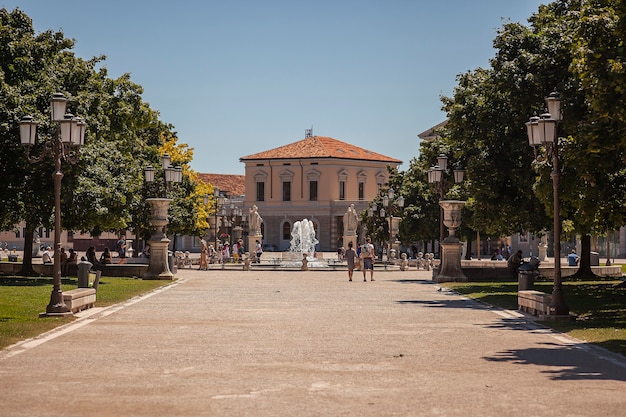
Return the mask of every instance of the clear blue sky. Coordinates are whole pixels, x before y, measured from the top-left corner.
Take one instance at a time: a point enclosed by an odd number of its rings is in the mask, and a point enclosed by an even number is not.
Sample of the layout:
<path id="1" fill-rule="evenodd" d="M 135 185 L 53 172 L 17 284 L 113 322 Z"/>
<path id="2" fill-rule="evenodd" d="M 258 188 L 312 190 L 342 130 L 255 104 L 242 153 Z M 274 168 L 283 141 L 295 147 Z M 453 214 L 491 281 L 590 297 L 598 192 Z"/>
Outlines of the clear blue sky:
<path id="1" fill-rule="evenodd" d="M 313 127 L 313 135 L 328 136 L 402 160 L 406 170 L 409 160 L 418 155 L 419 141 L 416 135 L 445 119 L 438 96 L 452 94 L 457 74 L 487 65 L 494 52 L 491 43 L 505 20 L 525 23 L 542 2 L 537 0 L 315 0 L 181 0 L 174 2 L 138 0 L 79 1 L 55 0 L 0 1 L 0 5 L 10 10 L 18 7 L 32 17 L 37 33 L 48 29 L 62 30 L 65 36 L 76 40 L 75 53 L 84 59 L 104 54 L 109 75 L 115 78 L 126 72 L 145 89 L 143 99 L 160 112 L 162 120 L 175 126 L 180 141 L 196 149 L 192 166 L 198 172 L 244 174 L 244 167 L 238 158 L 304 139 L 305 129 Z"/>

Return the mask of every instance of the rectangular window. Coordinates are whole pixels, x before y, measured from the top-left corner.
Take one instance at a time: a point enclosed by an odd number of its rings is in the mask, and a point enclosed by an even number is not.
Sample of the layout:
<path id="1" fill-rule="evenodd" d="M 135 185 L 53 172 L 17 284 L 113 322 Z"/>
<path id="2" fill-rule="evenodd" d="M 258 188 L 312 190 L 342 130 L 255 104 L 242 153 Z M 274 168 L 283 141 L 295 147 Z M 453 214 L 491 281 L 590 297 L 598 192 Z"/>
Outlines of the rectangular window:
<path id="1" fill-rule="evenodd" d="M 346 185 L 345 181 L 340 181 L 339 184 L 339 200 L 345 200 L 346 197 L 345 192 Z"/>
<path id="2" fill-rule="evenodd" d="M 291 182 L 287 181 L 286 181 L 284 182 L 283 183 L 283 196 L 282 201 L 291 201 Z"/>
<path id="3" fill-rule="evenodd" d="M 309 197 L 310 201 L 317 201 L 318 197 L 318 182 L 316 181 L 311 181 L 309 183 L 309 187 L 310 195 Z"/>
<path id="4" fill-rule="evenodd" d="M 256 182 L 256 201 L 265 201 L 265 197 L 264 199 L 265 193 L 265 183 L 263 182 Z"/>
<path id="5" fill-rule="evenodd" d="M 358 199 L 360 200 L 364 200 L 364 191 L 365 185 L 363 182 L 359 182 L 358 187 Z"/>

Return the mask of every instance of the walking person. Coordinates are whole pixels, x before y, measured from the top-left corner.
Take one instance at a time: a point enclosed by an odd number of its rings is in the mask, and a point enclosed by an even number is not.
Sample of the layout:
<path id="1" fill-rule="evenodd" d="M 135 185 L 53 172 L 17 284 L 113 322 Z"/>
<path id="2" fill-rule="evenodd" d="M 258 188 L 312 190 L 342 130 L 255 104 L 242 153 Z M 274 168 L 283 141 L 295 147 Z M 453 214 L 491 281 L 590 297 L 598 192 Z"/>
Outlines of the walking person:
<path id="1" fill-rule="evenodd" d="M 206 240 L 202 237 L 200 241 L 201 245 L 201 252 L 199 270 L 208 270 L 208 260 L 207 258 L 209 250 Z"/>
<path id="2" fill-rule="evenodd" d="M 121 236 L 119 240 L 117 242 L 117 250 L 119 257 L 119 262 L 118 262 L 120 265 L 125 263 L 126 261 L 126 246 L 127 248 L 126 240 L 125 236 Z"/>
<path id="3" fill-rule="evenodd" d="M 349 281 L 352 281 L 353 272 L 355 268 L 355 260 L 357 255 L 353 248 L 353 243 L 350 241 L 348 244 L 348 248 L 345 252 L 344 254 L 344 258 L 347 262 L 348 272 Z"/>
<path id="4" fill-rule="evenodd" d="M 260 263 L 262 254 L 263 253 L 262 246 L 262 245 L 259 240 L 256 240 L 255 243 L 255 249 L 256 259 L 256 263 Z"/>
<path id="5" fill-rule="evenodd" d="M 373 277 L 373 265 L 374 247 L 371 242 L 371 238 L 368 237 L 365 244 L 363 244 L 361 250 L 362 268 L 364 280 L 365 283 L 367 281 L 366 276 L 366 272 L 369 268 L 370 272 L 370 281 L 375 281 Z"/>

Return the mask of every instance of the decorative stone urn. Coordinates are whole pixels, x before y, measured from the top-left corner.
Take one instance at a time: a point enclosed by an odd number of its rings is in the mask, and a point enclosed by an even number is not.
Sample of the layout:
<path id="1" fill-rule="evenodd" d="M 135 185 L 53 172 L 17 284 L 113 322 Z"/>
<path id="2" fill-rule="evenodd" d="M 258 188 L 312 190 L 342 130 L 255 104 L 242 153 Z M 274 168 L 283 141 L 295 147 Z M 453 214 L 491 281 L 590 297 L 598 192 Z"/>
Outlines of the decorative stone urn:
<path id="1" fill-rule="evenodd" d="M 448 228 L 449 236 L 443 242 L 459 242 L 459 239 L 455 236 L 455 232 L 457 228 L 459 228 L 462 223 L 461 216 L 462 210 L 466 203 L 465 201 L 451 200 L 446 200 L 438 202 L 444 211 L 444 216 L 443 221 L 444 225 Z"/>
<path id="2" fill-rule="evenodd" d="M 455 234 L 456 229 L 462 224 L 461 217 L 462 210 L 466 202 L 455 200 L 445 200 L 439 202 L 444 212 L 443 223 L 448 229 L 449 235 L 441 244 L 441 265 L 438 273 L 435 277 L 435 282 L 463 281 L 467 281 L 467 277 L 462 273 L 461 266 L 461 244 Z"/>
<path id="3" fill-rule="evenodd" d="M 151 210 L 150 224 L 156 229 L 149 241 L 150 247 L 150 255 L 148 271 L 143 275 L 143 279 L 173 279 L 174 275 L 169 268 L 168 256 L 168 252 L 170 240 L 166 237 L 165 229 L 168 223 L 168 209 L 172 200 L 165 198 L 150 198 L 145 200 L 150 204 Z"/>

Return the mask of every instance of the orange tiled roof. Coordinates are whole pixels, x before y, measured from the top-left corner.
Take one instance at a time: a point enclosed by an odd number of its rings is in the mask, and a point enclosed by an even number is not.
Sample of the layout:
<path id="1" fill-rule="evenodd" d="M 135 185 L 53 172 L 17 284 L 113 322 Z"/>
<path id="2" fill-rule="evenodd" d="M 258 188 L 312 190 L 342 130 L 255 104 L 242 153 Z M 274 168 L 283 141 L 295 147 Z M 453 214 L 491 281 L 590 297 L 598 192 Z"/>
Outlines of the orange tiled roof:
<path id="1" fill-rule="evenodd" d="M 222 174 L 206 173 L 198 173 L 198 177 L 204 182 L 208 182 L 214 186 L 216 186 L 228 196 L 238 196 L 245 195 L 245 176 L 243 175 Z"/>
<path id="2" fill-rule="evenodd" d="M 338 158 L 386 162 L 400 165 L 402 161 L 355 146 L 329 137 L 317 136 L 311 136 L 297 142 L 262 152 L 246 156 L 239 158 L 242 162 L 250 160 L 275 159 Z"/>

